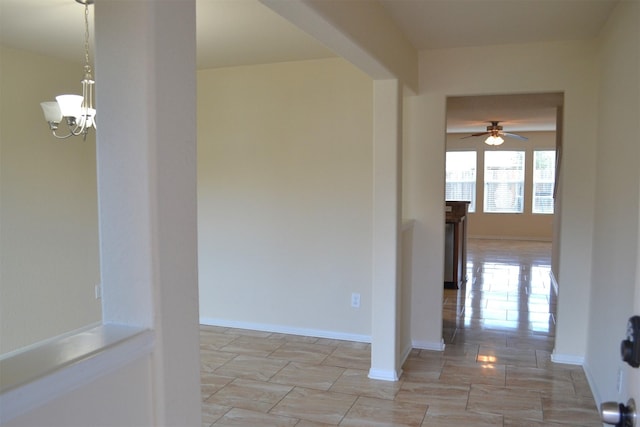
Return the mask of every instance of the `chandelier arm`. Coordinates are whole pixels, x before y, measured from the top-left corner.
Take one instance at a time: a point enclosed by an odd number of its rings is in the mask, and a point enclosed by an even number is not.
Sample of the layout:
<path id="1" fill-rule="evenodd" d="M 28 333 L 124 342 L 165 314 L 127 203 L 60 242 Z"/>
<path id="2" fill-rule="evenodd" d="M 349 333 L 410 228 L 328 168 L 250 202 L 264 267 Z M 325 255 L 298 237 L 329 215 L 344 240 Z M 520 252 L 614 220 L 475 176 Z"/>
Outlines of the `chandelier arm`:
<path id="1" fill-rule="evenodd" d="M 86 133 L 89 130 L 86 126 L 86 122 L 85 120 L 81 120 L 82 124 L 76 124 L 76 125 L 72 130 L 71 128 L 71 133 L 75 136 L 79 136 Z"/>
<path id="2" fill-rule="evenodd" d="M 68 130 L 68 134 L 64 135 L 59 135 L 55 132 L 59 129 L 57 123 L 56 127 L 51 129 L 52 133 L 56 138 L 60 139 L 64 139 L 68 138 L 72 136 L 78 136 L 82 135 L 86 141 L 86 136 L 88 132 L 88 128 L 86 124 L 86 120 L 76 121 L 74 117 L 64 117 L 66 125 Z"/>
<path id="3" fill-rule="evenodd" d="M 59 139 L 66 139 L 72 136 L 76 136 L 72 134 L 74 133 L 70 133 L 66 135 L 62 136 L 57 134 L 56 131 L 57 130 L 52 130 L 52 132 L 53 136 Z"/>
<path id="4" fill-rule="evenodd" d="M 88 132 L 88 128 L 84 127 L 81 131 L 77 132 L 75 128 L 74 130 L 69 129 L 69 133 L 65 135 L 57 135 L 56 130 L 52 130 L 52 132 L 53 136 L 59 139 L 66 139 L 72 136 L 78 136 L 82 135 L 83 136 L 83 140 L 87 140 L 86 139 Z"/>

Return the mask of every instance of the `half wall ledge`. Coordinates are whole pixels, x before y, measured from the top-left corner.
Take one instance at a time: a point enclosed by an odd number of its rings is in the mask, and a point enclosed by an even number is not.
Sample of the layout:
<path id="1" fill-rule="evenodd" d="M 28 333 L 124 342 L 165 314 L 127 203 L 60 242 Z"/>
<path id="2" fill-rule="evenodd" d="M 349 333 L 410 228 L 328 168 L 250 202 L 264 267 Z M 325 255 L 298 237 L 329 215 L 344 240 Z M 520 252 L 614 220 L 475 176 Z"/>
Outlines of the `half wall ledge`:
<path id="1" fill-rule="evenodd" d="M 113 324 L 102 324 L 98 326 L 93 326 L 41 342 L 7 354 L 0 356 L 0 425 L 79 387 L 87 384 L 143 356 L 151 354 L 154 341 L 154 333 L 149 329 Z"/>

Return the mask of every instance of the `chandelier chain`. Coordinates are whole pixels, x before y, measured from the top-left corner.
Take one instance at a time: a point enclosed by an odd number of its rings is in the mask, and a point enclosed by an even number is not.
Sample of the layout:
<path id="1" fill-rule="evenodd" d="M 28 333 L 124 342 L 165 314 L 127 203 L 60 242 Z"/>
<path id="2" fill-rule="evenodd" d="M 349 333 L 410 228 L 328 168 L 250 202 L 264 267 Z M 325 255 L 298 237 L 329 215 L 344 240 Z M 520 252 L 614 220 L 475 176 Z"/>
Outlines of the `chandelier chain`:
<path id="1" fill-rule="evenodd" d="M 84 45 L 85 51 L 85 63 L 88 67 L 89 65 L 89 10 L 88 8 L 89 2 L 85 2 L 85 15 L 84 13 L 85 20 L 85 41 Z"/>

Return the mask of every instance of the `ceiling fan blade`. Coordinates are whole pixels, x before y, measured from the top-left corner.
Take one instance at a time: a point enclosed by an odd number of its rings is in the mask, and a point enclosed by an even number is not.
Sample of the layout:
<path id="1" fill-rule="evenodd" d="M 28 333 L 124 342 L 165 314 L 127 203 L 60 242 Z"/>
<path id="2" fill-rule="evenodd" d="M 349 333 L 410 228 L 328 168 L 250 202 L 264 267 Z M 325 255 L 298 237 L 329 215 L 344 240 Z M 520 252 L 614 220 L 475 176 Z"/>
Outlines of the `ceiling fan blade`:
<path id="1" fill-rule="evenodd" d="M 528 140 L 528 138 L 523 136 L 511 133 L 506 132 L 502 132 L 502 135 L 526 141 Z"/>
<path id="2" fill-rule="evenodd" d="M 461 139 L 463 139 L 473 137 L 479 136 L 486 135 L 490 134 L 492 132 L 484 132 L 480 133 L 477 133 L 462 137 Z"/>

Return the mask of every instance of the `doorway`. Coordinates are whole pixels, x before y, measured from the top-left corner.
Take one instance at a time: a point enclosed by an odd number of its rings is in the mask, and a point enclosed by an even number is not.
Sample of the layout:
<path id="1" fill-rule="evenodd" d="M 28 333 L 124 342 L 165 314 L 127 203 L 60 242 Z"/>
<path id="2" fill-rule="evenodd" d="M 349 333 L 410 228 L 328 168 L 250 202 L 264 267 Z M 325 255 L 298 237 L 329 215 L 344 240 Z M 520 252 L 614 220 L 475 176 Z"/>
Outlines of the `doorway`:
<path id="1" fill-rule="evenodd" d="M 466 218 L 467 238 L 471 241 L 469 259 L 463 260 L 466 280 L 457 292 L 445 292 L 443 312 L 443 335 L 445 342 L 455 336 L 458 324 L 481 318 L 485 313 L 472 315 L 466 311 L 471 302 L 473 281 L 483 277 L 481 270 L 485 264 L 474 265 L 474 248 L 482 253 L 487 244 L 491 247 L 491 255 L 497 260 L 513 255 L 512 245 L 520 242 L 526 247 L 528 242 L 533 246 L 550 247 L 549 272 L 558 272 L 556 249 L 559 234 L 556 219 L 561 202 L 556 199 L 555 183 L 559 172 L 562 141 L 562 112 L 564 97 L 562 93 L 542 93 L 537 94 L 458 96 L 447 98 L 446 113 L 446 165 L 445 196 L 447 200 L 464 200 L 470 203 Z M 503 325 L 508 325 L 508 314 L 498 311 L 494 317 L 505 317 Z M 548 297 L 555 304 L 557 289 L 552 289 Z M 551 287 L 556 287 L 553 274 L 549 274 Z"/>

